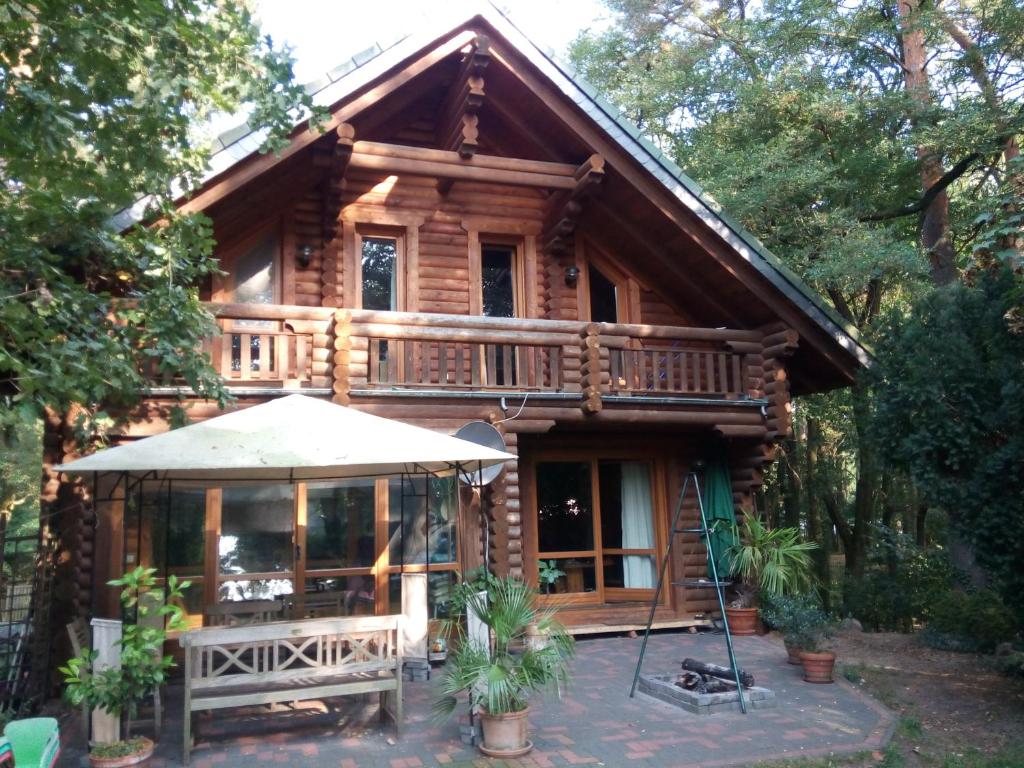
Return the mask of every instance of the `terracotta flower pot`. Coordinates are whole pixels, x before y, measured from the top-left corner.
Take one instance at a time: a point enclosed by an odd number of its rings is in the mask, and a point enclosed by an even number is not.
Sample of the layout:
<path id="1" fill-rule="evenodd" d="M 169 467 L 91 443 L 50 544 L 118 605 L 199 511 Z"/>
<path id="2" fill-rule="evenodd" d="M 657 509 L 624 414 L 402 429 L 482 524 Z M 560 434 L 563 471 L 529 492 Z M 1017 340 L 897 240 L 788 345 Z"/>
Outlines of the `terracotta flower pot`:
<path id="1" fill-rule="evenodd" d="M 833 683 L 833 670 L 836 657 L 834 653 L 828 651 L 824 652 L 814 652 L 802 651 L 799 655 L 804 673 L 804 680 L 811 683 Z"/>
<path id="2" fill-rule="evenodd" d="M 154 742 L 147 737 L 138 737 L 141 744 L 140 748 L 131 754 L 115 757 L 100 757 L 89 754 L 90 765 L 94 768 L 121 768 L 142 764 L 151 757 L 154 751 Z"/>
<path id="3" fill-rule="evenodd" d="M 802 664 L 800 655 L 802 649 L 798 646 L 787 641 L 784 641 L 785 646 L 788 656 L 787 663 L 794 665 L 798 665 Z"/>
<path id="4" fill-rule="evenodd" d="M 497 758 L 513 758 L 522 756 L 532 751 L 533 743 L 527 739 L 528 721 L 528 708 L 519 712 L 495 714 L 480 712 L 484 743 L 479 746 L 480 752 L 487 756 Z"/>
<path id="5" fill-rule="evenodd" d="M 757 630 L 758 608 L 740 608 L 726 607 L 725 611 L 729 627 L 731 634 L 736 636 L 743 635 L 755 635 Z"/>

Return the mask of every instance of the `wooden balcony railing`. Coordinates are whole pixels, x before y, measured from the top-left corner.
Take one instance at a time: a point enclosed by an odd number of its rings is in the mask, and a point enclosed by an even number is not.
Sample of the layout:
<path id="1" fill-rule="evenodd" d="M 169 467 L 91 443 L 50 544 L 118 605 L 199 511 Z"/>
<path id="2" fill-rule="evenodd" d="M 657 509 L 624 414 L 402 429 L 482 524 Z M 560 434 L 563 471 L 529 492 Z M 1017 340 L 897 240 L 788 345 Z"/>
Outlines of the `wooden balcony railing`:
<path id="1" fill-rule="evenodd" d="M 225 333 L 208 343 L 211 358 L 229 384 L 331 389 L 344 394 L 375 390 L 512 391 L 579 393 L 585 410 L 599 409 L 601 400 L 608 397 L 661 397 L 735 399 L 763 395 L 765 336 L 759 331 L 597 323 L 286 306 L 211 305 Z"/>

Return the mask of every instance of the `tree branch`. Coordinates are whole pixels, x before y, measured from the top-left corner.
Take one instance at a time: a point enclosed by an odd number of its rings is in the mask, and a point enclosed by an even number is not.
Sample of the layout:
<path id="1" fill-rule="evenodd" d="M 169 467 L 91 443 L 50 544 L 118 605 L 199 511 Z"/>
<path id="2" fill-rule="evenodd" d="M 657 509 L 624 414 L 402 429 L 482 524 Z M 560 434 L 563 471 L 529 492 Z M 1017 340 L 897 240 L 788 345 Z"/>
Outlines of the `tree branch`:
<path id="1" fill-rule="evenodd" d="M 880 221 L 898 218 L 923 212 L 928 208 L 937 196 L 956 180 L 965 174 L 976 161 L 982 157 L 981 152 L 972 152 L 943 174 L 922 196 L 918 201 L 905 207 L 885 212 L 859 217 L 860 222 Z"/>

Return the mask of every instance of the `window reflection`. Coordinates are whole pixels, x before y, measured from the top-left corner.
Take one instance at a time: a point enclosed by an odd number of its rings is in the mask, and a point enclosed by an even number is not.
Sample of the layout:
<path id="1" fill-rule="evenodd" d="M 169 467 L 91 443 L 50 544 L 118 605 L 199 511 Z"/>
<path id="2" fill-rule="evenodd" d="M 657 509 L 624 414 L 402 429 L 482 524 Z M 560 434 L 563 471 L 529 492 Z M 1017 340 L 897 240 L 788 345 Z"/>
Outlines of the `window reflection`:
<path id="1" fill-rule="evenodd" d="M 410 564 L 424 564 L 429 544 L 430 563 L 451 563 L 456 561 L 456 527 L 458 503 L 456 478 L 432 478 L 428 481 L 418 477 L 389 480 L 389 556 L 391 565 Z"/>

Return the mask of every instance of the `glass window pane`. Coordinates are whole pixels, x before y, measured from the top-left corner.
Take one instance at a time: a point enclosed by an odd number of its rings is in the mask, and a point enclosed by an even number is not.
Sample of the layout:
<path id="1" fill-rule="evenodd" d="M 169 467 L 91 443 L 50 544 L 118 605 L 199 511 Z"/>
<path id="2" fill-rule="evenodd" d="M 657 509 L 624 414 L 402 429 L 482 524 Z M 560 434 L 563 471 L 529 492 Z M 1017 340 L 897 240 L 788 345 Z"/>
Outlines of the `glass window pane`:
<path id="1" fill-rule="evenodd" d="M 292 578 L 274 578 L 272 579 L 234 579 L 221 582 L 218 589 L 218 598 L 220 602 L 257 600 L 271 600 L 294 593 Z"/>
<path id="2" fill-rule="evenodd" d="M 390 238 L 367 237 L 362 240 L 361 270 L 362 300 L 362 307 L 366 309 L 392 311 L 397 310 L 397 240 Z"/>
<path id="3" fill-rule="evenodd" d="M 304 600 L 305 615 L 312 618 L 336 616 L 375 615 L 375 583 L 373 574 L 353 575 L 311 578 L 306 580 Z"/>
<path id="4" fill-rule="evenodd" d="M 618 322 L 616 294 L 615 285 L 592 265 L 588 268 L 591 320 L 595 322 L 605 322 L 614 323 Z"/>
<path id="5" fill-rule="evenodd" d="M 275 267 L 275 259 L 277 248 L 277 236 L 270 233 L 234 260 L 233 279 L 234 284 L 233 299 L 236 303 L 274 304 Z"/>
<path id="6" fill-rule="evenodd" d="M 612 588 L 653 589 L 656 582 L 655 564 L 653 556 L 645 555 L 605 555 L 603 559 L 604 567 L 604 587 Z"/>
<path id="7" fill-rule="evenodd" d="M 428 616 L 434 619 L 440 619 L 450 617 L 449 607 L 451 591 L 456 579 L 456 572 L 451 571 L 428 572 Z M 401 574 L 390 574 L 388 582 L 388 589 L 390 606 L 389 611 L 393 614 L 401 611 Z"/>
<path id="8" fill-rule="evenodd" d="M 371 567 L 375 560 L 374 534 L 375 524 L 375 491 L 373 478 L 342 481 L 328 484 L 309 484 L 307 495 L 306 570 L 364 567 Z"/>
<path id="9" fill-rule="evenodd" d="M 599 466 L 599 483 L 601 508 L 602 546 L 607 549 L 649 549 L 654 547 L 653 508 L 651 492 L 651 466 L 645 462 L 600 461 Z"/>
<path id="10" fill-rule="evenodd" d="M 205 491 L 201 489 L 170 489 L 149 486 L 141 497 L 141 517 L 134 503 L 130 504 L 126 516 L 126 528 L 133 533 L 128 543 L 128 554 L 133 556 L 140 565 L 158 568 L 158 577 L 162 577 L 164 571 L 181 576 L 202 576 L 205 550 Z"/>
<path id="11" fill-rule="evenodd" d="M 424 564 L 429 543 L 430 563 L 455 563 L 457 558 L 456 529 L 458 506 L 458 490 L 455 478 L 431 478 L 427 484 L 422 477 L 389 480 L 389 561 L 392 566 L 404 564 Z M 424 488 L 429 488 L 429 499 L 425 492 Z"/>
<path id="12" fill-rule="evenodd" d="M 591 592 L 596 591 L 596 559 L 592 557 L 585 557 L 581 558 L 563 558 L 554 560 L 556 567 L 564 573 L 545 591 L 549 594 L 569 594 Z"/>
<path id="13" fill-rule="evenodd" d="M 219 548 L 220 574 L 270 573 L 291 571 L 293 566 L 293 526 L 294 512 L 293 487 L 288 485 L 226 487 L 223 491 L 221 529 Z"/>
<path id="14" fill-rule="evenodd" d="M 514 296 L 514 277 L 513 273 L 514 255 L 514 248 L 506 246 L 486 246 L 482 247 L 481 261 L 482 297 L 483 315 L 493 317 L 515 317 Z"/>
<path id="15" fill-rule="evenodd" d="M 536 469 L 539 552 L 551 552 L 592 550 L 594 546 L 593 525 L 593 509 L 591 489 L 590 466 L 589 462 L 540 462 Z"/>

